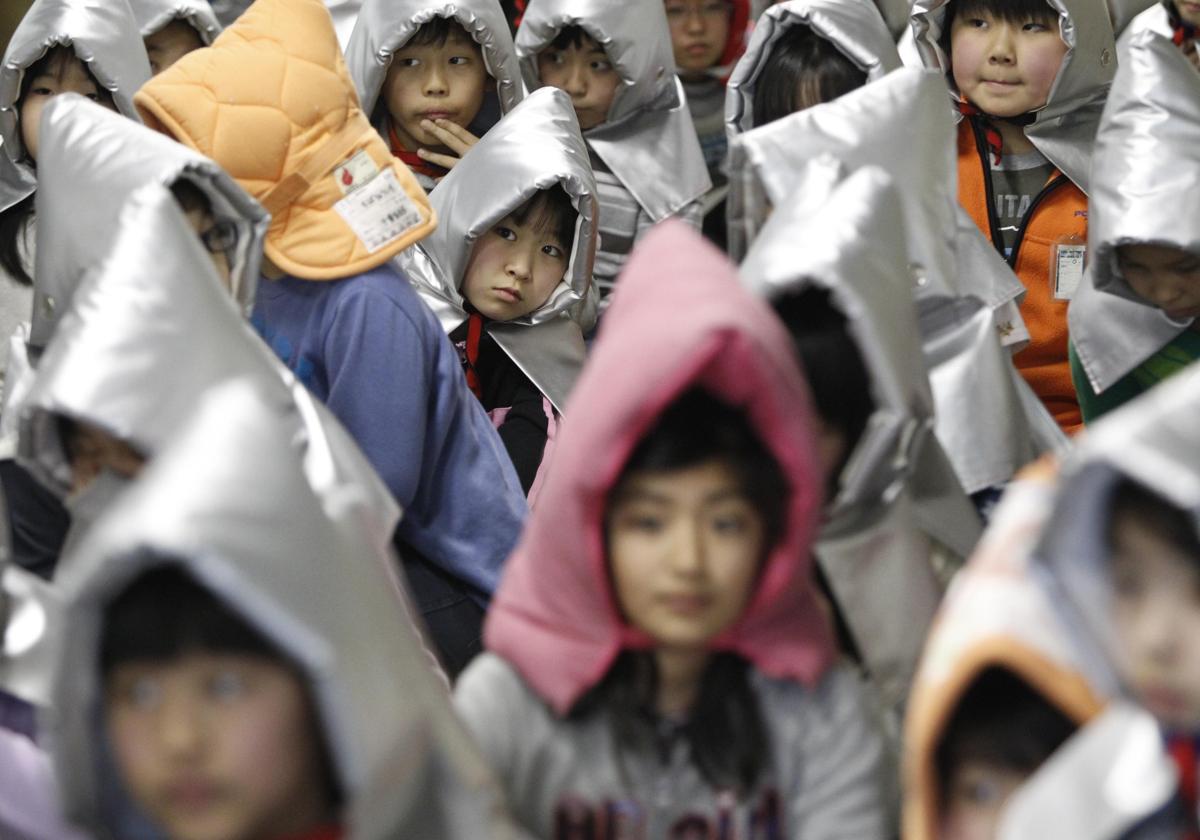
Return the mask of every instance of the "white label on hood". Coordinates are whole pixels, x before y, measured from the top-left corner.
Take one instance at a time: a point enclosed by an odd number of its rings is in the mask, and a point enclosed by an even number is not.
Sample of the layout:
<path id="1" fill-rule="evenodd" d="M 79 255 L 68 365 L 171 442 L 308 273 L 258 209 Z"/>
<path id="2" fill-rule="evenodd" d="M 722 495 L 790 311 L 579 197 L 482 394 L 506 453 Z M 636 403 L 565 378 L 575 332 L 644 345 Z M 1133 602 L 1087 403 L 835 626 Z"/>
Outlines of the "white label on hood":
<path id="1" fill-rule="evenodd" d="M 370 253 L 375 253 L 421 223 L 422 219 L 415 203 L 408 195 L 399 182 L 393 169 L 389 168 L 333 206 Z"/>
<path id="2" fill-rule="evenodd" d="M 334 177 L 343 194 L 348 194 L 366 185 L 375 178 L 380 169 L 365 149 L 358 152 L 334 171 Z"/>
<path id="3" fill-rule="evenodd" d="M 1055 300 L 1064 301 L 1071 301 L 1084 277 L 1086 245 L 1059 243 L 1055 248 L 1053 267 L 1053 295 Z"/>

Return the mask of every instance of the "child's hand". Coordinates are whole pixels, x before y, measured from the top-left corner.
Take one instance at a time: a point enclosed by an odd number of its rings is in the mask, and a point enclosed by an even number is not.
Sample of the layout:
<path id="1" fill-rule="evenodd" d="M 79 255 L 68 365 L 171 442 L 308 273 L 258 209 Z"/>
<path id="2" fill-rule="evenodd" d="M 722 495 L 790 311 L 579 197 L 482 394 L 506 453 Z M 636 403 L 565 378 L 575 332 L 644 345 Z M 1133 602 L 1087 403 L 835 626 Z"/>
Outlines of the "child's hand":
<path id="1" fill-rule="evenodd" d="M 416 152 L 424 160 L 447 169 L 452 169 L 469 149 L 478 142 L 479 138 L 457 124 L 445 119 L 437 119 L 436 121 L 422 120 L 421 128 L 441 140 L 444 146 L 456 154 L 451 155 L 437 153 L 421 148 Z"/>

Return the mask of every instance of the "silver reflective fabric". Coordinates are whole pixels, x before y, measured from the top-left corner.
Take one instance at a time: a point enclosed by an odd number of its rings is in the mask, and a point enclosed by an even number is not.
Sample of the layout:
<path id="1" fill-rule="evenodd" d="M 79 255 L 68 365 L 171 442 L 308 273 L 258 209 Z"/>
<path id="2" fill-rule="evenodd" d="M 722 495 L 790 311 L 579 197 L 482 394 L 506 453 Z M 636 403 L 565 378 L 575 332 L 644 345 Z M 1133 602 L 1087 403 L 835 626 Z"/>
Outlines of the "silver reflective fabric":
<path id="1" fill-rule="evenodd" d="M 655 222 L 678 212 L 711 189 L 711 182 L 682 88 L 674 72 L 674 57 L 663 3 L 659 0 L 537 0 L 529 5 L 516 38 L 516 48 L 527 90 L 542 87 L 536 58 L 564 27 L 578 25 L 604 48 L 623 83 L 617 92 L 606 123 L 585 132 L 589 147 L 597 154 Z M 663 161 L 671 161 L 670 176 L 664 176 Z"/>
<path id="2" fill-rule="evenodd" d="M 359 497 L 358 510 L 348 511 L 381 547 L 389 543 L 399 518 L 398 506 L 338 421 L 302 387 L 254 333 L 220 283 L 213 266 L 171 193 L 158 184 L 149 184 L 127 202 L 112 249 L 83 279 L 39 364 L 36 380 L 21 408 L 18 460 L 44 484 L 62 496 L 71 488 L 71 471 L 58 428 L 58 417 L 87 421 L 130 445 L 145 456 L 154 457 L 192 415 L 201 396 L 215 385 L 237 376 L 252 377 L 261 392 L 287 394 L 295 405 L 293 444 L 302 455 L 310 485 L 329 506 L 329 515 L 337 519 L 351 496 Z"/>
<path id="3" fill-rule="evenodd" d="M 875 4 L 878 8 L 893 38 L 898 41 L 908 29 L 909 19 L 911 12 L 912 0 L 875 0 Z"/>
<path id="4" fill-rule="evenodd" d="M 1092 424 L 1062 466 L 1060 488 L 1051 521 L 1037 555 L 1054 587 L 1064 615 L 1077 631 L 1080 647 L 1088 652 L 1097 684 L 1116 686 L 1117 647 L 1112 629 L 1109 531 L 1113 493 L 1123 479 L 1133 480 L 1189 514 L 1200 530 L 1200 422 L 1200 365 L 1195 364 Z"/>
<path id="5" fill-rule="evenodd" d="M 68 94 L 56 97 L 44 108 L 41 124 L 41 175 L 36 200 L 40 246 L 35 259 L 35 293 L 30 343 L 37 348 L 45 348 L 82 277 L 113 248 L 121 208 L 140 187 L 153 182 L 167 187 L 184 178 L 209 198 L 215 220 L 234 220 L 238 229 L 238 245 L 230 261 L 236 298 L 246 316 L 253 306 L 258 283 L 263 241 L 270 219 L 265 210 L 213 161 L 159 133 L 124 118 L 80 96 Z"/>
<path id="6" fill-rule="evenodd" d="M 347 48 L 358 18 L 362 4 L 362 0 L 325 0 L 325 4 L 332 17 L 339 44 L 343 51 Z"/>
<path id="7" fill-rule="evenodd" d="M 50 701 L 51 678 L 56 647 L 59 643 L 62 617 L 60 601 L 51 585 L 12 563 L 7 516 L 0 519 L 0 690 L 36 706 L 46 707 Z M 0 493 L 0 508 L 7 509 L 2 491 Z"/>
<path id="8" fill-rule="evenodd" d="M 516 836 L 491 776 L 450 707 L 450 700 L 410 621 L 394 564 L 380 564 L 377 550 L 362 532 L 335 527 L 310 489 L 290 438 L 292 428 L 278 419 L 281 405 L 250 381 L 235 379 L 206 396 L 171 442 L 65 563 L 61 586 L 68 605 L 64 645 L 56 667 L 52 729 L 56 735 L 53 753 L 67 815 L 96 833 L 111 827 L 104 818 L 122 805 L 103 781 L 114 769 L 102 752 L 102 695 L 97 646 L 106 605 L 155 563 L 169 562 L 188 574 L 291 658 L 304 678 L 346 804 L 340 819 L 350 840 L 392 840 L 397 837 L 476 838 Z"/>
<path id="9" fill-rule="evenodd" d="M 7 152 L 4 136 L 0 135 L 0 213 L 15 205 L 35 191 L 37 184 L 36 177 L 31 167 L 15 162 Z"/>
<path id="10" fill-rule="evenodd" d="M 243 13 L 251 4 L 252 0 L 211 0 L 211 4 L 216 15 L 219 21 L 223 27 L 227 27 Z"/>
<path id="11" fill-rule="evenodd" d="M 23 173 L 13 181 L 5 180 L 3 195 L 7 202 L 17 195 L 23 198 L 36 189 L 34 170 L 26 157 L 18 125 L 17 102 L 24 73 L 54 46 L 69 45 L 99 84 L 109 91 L 119 112 L 132 119 L 140 121 L 132 102 L 133 93 L 152 75 L 136 22 L 126 0 L 36 0 L 21 22 L 9 43 L 0 70 L 0 137 L 8 157 Z"/>
<path id="12" fill-rule="evenodd" d="M 174 20 L 182 20 L 194 29 L 205 45 L 211 44 L 223 29 L 208 0 L 128 0 L 142 36 L 146 37 L 158 32 Z"/>
<path id="13" fill-rule="evenodd" d="M 1161 34 L 1172 35 L 1165 4 L 1156 0 L 1107 0 L 1110 16 L 1117 39 L 1118 51 L 1123 47 L 1122 42 L 1125 37 L 1146 28 L 1157 28 Z M 1118 57 L 1118 69 L 1121 61 Z"/>
<path id="14" fill-rule="evenodd" d="M 816 552 L 885 701 L 894 707 L 904 703 L 926 632 L 942 592 L 932 556 L 939 544 L 962 561 L 980 536 L 980 523 L 933 434 L 933 401 L 923 363 L 915 309 L 906 271 L 903 206 L 888 174 L 865 166 L 823 196 L 811 191 L 780 203 L 740 268 L 746 285 L 772 300 L 810 288 L 827 289 L 833 305 L 843 314 L 869 374 L 875 410 L 841 474 L 836 496 L 830 501 Z"/>
<path id="15" fill-rule="evenodd" d="M 1183 835 L 1173 830 L 1130 834 L 1140 824 L 1169 805 L 1176 794 L 1178 783 L 1176 767 L 1164 748 L 1162 732 L 1152 715 L 1134 705 L 1118 700 L 1061 746 L 1016 792 L 1004 807 L 996 836 L 1000 840 L 1028 840 L 1035 837 L 1052 837 L 1058 840 L 1106 840 L 1138 838 L 1175 838 Z"/>
<path id="16" fill-rule="evenodd" d="M 817 35 L 829 42 L 866 73 L 868 82 L 875 81 L 900 66 L 900 59 L 887 25 L 874 5 L 860 0 L 789 0 L 768 8 L 756 24 L 748 46 L 729 78 L 726 96 L 726 130 L 730 138 L 754 127 L 753 102 L 757 84 L 776 43 L 794 27 L 807 26 Z"/>
<path id="17" fill-rule="evenodd" d="M 1194 185 L 1200 177 L 1200 77 L 1186 56 L 1167 38 L 1147 29 L 1132 35 L 1121 52 L 1121 64 L 1097 137 L 1092 193 L 1089 199 L 1089 268 L 1085 282 L 1068 311 L 1070 336 L 1093 390 L 1102 393 L 1190 327 L 1191 319 L 1177 322 L 1136 294 L 1121 275 L 1116 248 L 1139 243 L 1173 247 L 1200 258 L 1200 197 Z"/>
<path id="18" fill-rule="evenodd" d="M 510 322 L 489 324 L 488 331 L 560 411 L 584 360 L 583 333 L 593 327 L 596 291 L 591 279 L 597 239 L 597 206 L 596 186 L 570 97 L 559 89 L 545 88 L 534 92 L 481 139 L 450 172 L 430 198 L 439 221 L 437 230 L 395 259 L 449 334 L 469 318 L 460 290 L 475 243 L 505 217 L 523 205 L 539 191 L 557 186 L 564 190 L 579 213 L 567 273 L 545 304 L 528 315 Z M 550 337 L 567 338 L 565 345 Z"/>
<path id="19" fill-rule="evenodd" d="M 495 84 L 494 93 L 501 113 L 507 113 L 521 100 L 523 93 L 521 72 L 507 20 L 498 0 L 365 0 L 346 49 L 346 61 L 365 113 L 372 117 L 394 53 L 406 44 L 423 24 L 438 17 L 455 19 L 481 47 L 484 63 Z"/>
<path id="20" fill-rule="evenodd" d="M 1104 0 L 1045 0 L 1059 15 L 1061 36 L 1069 47 L 1046 104 L 1038 113 L 1035 121 L 1025 128 L 1025 134 L 1041 153 L 1085 193 L 1089 194 L 1092 150 L 1101 113 L 1117 64 L 1112 26 Z M 951 87 L 951 97 L 958 98 L 949 75 L 950 61 L 938 42 L 942 34 L 948 0 L 917 0 L 913 9 L 912 25 L 918 51 L 925 66 L 938 71 Z"/>

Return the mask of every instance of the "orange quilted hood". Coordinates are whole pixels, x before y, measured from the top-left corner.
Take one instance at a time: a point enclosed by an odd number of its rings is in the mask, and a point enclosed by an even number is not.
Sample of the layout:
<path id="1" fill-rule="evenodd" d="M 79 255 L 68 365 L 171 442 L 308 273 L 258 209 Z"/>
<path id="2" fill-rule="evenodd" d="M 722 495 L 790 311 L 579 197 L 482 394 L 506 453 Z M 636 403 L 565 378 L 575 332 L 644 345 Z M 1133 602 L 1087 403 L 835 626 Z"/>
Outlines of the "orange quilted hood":
<path id="1" fill-rule="evenodd" d="M 437 223 L 427 197 L 405 165 L 395 159 L 363 113 L 342 56 L 330 16 L 321 0 L 258 0 L 208 48 L 194 51 L 142 87 L 134 101 L 146 124 L 214 159 L 273 214 L 265 245 L 266 256 L 284 272 L 307 280 L 331 280 L 352 276 L 377 267 L 432 231 Z"/>

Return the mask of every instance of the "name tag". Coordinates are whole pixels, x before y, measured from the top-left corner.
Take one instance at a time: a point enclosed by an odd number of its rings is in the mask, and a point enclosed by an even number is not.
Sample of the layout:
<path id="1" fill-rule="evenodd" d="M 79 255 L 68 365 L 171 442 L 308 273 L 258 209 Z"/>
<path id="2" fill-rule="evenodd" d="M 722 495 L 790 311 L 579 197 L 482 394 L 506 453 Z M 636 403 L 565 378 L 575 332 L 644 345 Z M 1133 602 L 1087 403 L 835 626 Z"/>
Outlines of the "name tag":
<path id="1" fill-rule="evenodd" d="M 1054 245 L 1051 261 L 1053 298 L 1063 302 L 1072 300 L 1083 279 L 1084 274 L 1087 248 L 1085 244 L 1067 241 Z"/>
<path id="2" fill-rule="evenodd" d="M 336 210 L 369 252 L 373 254 L 421 223 L 421 216 L 415 204 L 404 191 L 393 170 L 389 168 L 378 175 L 364 186 L 351 193 L 335 205 Z"/>

